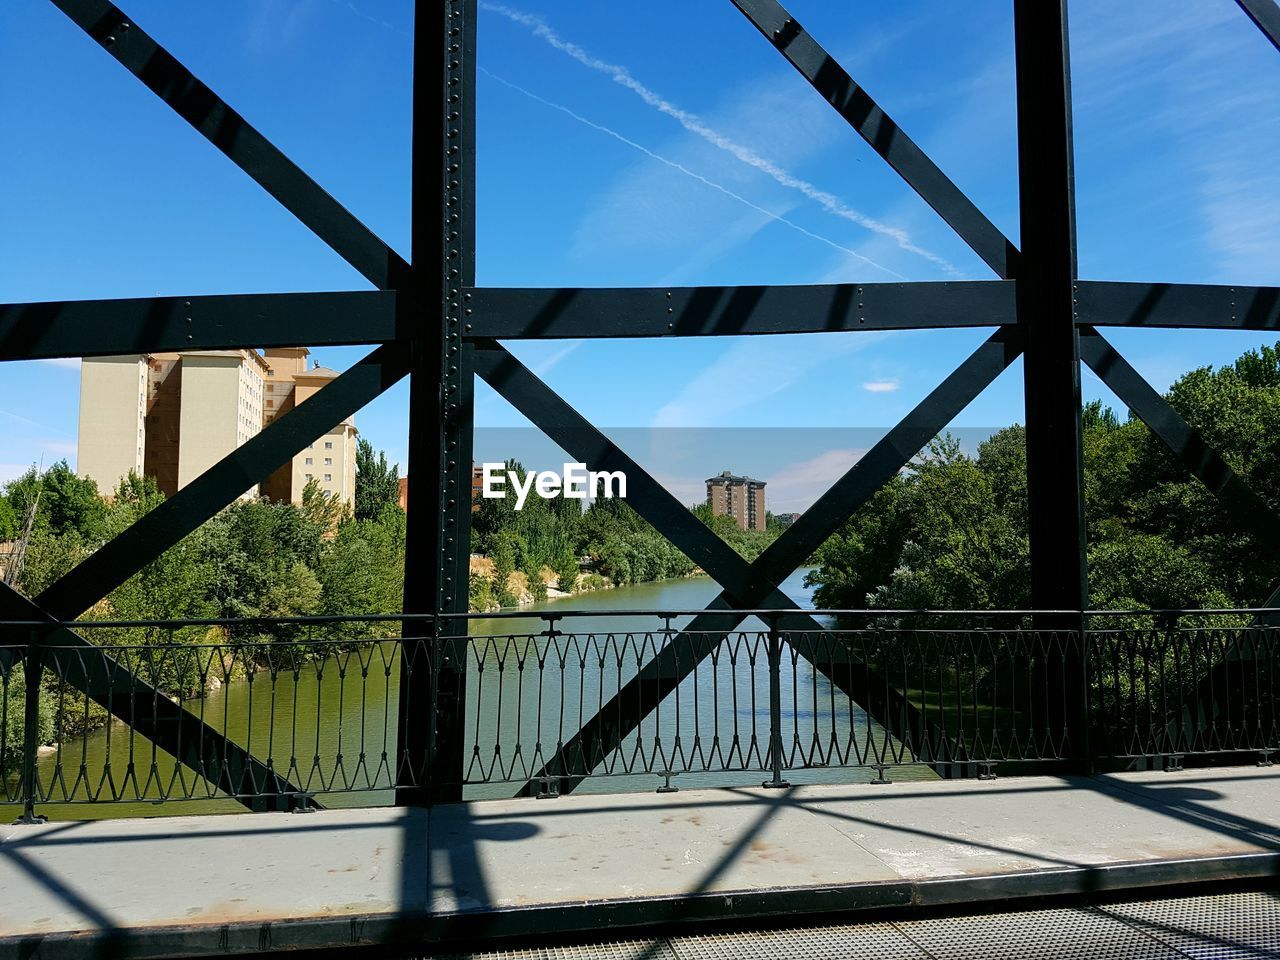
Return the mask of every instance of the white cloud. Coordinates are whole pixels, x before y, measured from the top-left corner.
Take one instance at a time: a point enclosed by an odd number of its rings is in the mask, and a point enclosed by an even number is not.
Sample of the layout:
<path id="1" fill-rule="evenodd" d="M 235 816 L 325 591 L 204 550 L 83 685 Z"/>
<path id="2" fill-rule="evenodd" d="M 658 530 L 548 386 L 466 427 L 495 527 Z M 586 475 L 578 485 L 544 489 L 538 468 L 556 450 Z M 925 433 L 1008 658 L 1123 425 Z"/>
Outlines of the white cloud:
<path id="1" fill-rule="evenodd" d="M 901 385 L 897 379 L 883 379 L 881 380 L 869 381 L 862 384 L 864 390 L 874 393 L 884 393 L 897 391 Z"/>
<path id="2" fill-rule="evenodd" d="M 776 162 L 769 159 L 655 92 L 636 79 L 626 67 L 602 60 L 578 45 L 564 39 L 539 17 L 502 4 L 484 2 L 482 8 L 499 14 L 529 29 L 534 35 L 587 68 L 609 77 L 616 83 L 634 93 L 648 106 L 673 119 L 687 131 L 719 150 L 726 152 L 747 166 L 767 176 L 781 186 L 799 193 L 832 215 L 894 240 L 901 249 L 926 259 L 953 276 L 960 273 L 949 261 L 918 245 L 905 230 L 878 220 L 848 206 L 840 198 L 793 174 Z"/>
<path id="3" fill-rule="evenodd" d="M 70 370 L 79 371 L 81 366 L 81 358 L 50 358 L 38 360 L 35 362 Z"/>
<path id="4" fill-rule="evenodd" d="M 580 123 L 607 135 L 668 167 L 750 209 L 765 218 L 780 223 L 810 238 L 828 245 L 871 266 L 881 270 L 898 279 L 907 279 L 877 262 L 850 248 L 805 228 L 794 221 L 762 206 L 675 161 L 661 155 L 608 127 L 590 120 L 565 106 L 540 96 L 482 67 L 481 71 L 492 79 L 533 100 L 563 113 Z M 710 245 L 716 253 L 746 238 L 722 233 L 719 244 Z M 746 236 L 752 235 L 763 225 L 763 221 L 750 226 Z M 705 246 L 701 253 L 702 258 L 707 258 L 708 252 Z M 686 262 L 683 271 L 688 272 L 689 266 Z"/>
<path id="5" fill-rule="evenodd" d="M 807 509 L 856 463 L 867 451 L 863 449 L 835 449 L 823 453 L 813 458 L 793 464 L 772 475 L 766 477 L 766 501 L 771 512 L 801 512 Z"/>

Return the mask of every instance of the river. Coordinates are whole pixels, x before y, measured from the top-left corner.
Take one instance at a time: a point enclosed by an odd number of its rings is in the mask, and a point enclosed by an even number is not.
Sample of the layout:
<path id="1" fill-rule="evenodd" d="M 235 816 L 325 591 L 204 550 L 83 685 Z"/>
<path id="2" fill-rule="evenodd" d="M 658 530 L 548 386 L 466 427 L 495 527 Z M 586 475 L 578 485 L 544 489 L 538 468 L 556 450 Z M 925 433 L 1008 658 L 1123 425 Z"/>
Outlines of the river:
<path id="1" fill-rule="evenodd" d="M 539 616 L 473 619 L 467 680 L 466 799 L 510 797 L 525 777 L 625 682 L 662 642 L 661 621 L 651 616 L 565 618 L 556 625 L 574 638 L 540 638 L 547 624 Z M 372 642 L 299 670 L 232 681 L 185 706 L 259 756 L 271 755 L 276 768 L 330 807 L 390 804 L 392 771 L 381 755 L 394 757 L 399 680 L 396 644 Z M 749 620 L 677 688 L 607 762 L 612 774 L 588 777 L 576 792 L 652 791 L 664 781 L 654 770 L 682 768 L 671 782 L 678 787 L 759 784 L 769 736 L 769 701 L 763 624 Z M 207 785 L 118 721 L 41 757 L 37 769 L 46 801 L 37 810 L 53 820 L 242 811 L 235 801 L 209 793 Z M 798 659 L 783 657 L 784 745 L 802 752 L 818 743 L 884 743 L 883 730 Z M 549 601 L 523 609 L 530 614 L 575 610 L 694 610 L 706 606 L 719 591 L 709 578 L 697 577 L 639 584 Z M 866 781 L 875 774 L 867 769 L 797 764 L 786 776 L 793 783 Z M 782 587 L 801 606 L 812 608 L 800 569 Z M 902 766 L 891 772 L 894 780 L 934 777 L 926 767 Z M 94 795 L 123 798 L 112 803 L 83 801 Z M 68 796 L 79 803 L 51 802 Z"/>

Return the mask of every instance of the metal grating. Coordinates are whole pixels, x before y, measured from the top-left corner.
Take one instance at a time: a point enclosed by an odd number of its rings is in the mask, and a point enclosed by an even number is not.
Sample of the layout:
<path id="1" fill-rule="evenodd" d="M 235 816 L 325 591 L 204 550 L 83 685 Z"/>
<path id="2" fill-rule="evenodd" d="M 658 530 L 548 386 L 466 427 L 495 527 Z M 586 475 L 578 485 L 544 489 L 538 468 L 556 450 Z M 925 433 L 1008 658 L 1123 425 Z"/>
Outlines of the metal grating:
<path id="1" fill-rule="evenodd" d="M 523 948 L 460 954 L 432 955 L 430 960 L 680 960 L 665 937 L 651 940 L 636 940 Z"/>
<path id="2" fill-rule="evenodd" d="M 1223 960 L 1275 960 L 1280 957 L 1280 892 L 1243 892 L 1228 894 L 964 916 L 942 916 L 921 920 L 753 930 L 651 939 L 507 949 L 475 953 L 433 955 L 429 960 L 1005 960 Z"/>
<path id="3" fill-rule="evenodd" d="M 973 916 L 945 917 L 899 923 L 897 928 L 936 960 L 1102 960 L 1165 960 L 1169 958 L 1185 958 L 1185 954 L 1118 919 L 1089 909 L 1061 908 Z"/>
<path id="4" fill-rule="evenodd" d="M 1248 960 L 1280 957 L 1280 894 L 1272 892 L 1251 892 L 1247 893 L 1134 902 L 1104 906 L 1097 909 L 1120 919 L 1153 938 L 1168 944 L 1193 957 Z"/>
<path id="5" fill-rule="evenodd" d="M 887 922 L 778 930 L 747 931 L 715 935 L 676 937 L 671 940 L 679 960 L 923 960 L 928 956 Z"/>

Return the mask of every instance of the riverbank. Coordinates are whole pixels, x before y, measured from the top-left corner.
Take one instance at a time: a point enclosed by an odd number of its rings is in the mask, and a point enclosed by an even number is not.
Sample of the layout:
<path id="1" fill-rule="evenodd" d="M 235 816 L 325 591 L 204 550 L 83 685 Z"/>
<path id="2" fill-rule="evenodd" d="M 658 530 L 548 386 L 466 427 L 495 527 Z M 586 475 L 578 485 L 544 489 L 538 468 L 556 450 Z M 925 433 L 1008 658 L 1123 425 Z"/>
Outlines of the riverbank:
<path id="1" fill-rule="evenodd" d="M 472 553 L 469 566 L 471 578 L 486 578 L 491 585 L 488 591 L 471 590 L 470 613 L 492 613 L 504 610 L 525 609 L 537 603 L 562 600 L 588 593 L 618 589 L 619 585 L 599 573 L 592 571 L 579 571 L 573 592 L 560 589 L 558 575 L 545 565 L 539 573 L 542 584 L 541 596 L 535 592 L 527 574 L 520 570 L 513 571 L 507 578 L 506 593 L 517 601 L 505 606 L 498 602 L 493 581 L 497 573 L 490 557 Z M 706 578 L 705 571 L 695 568 L 684 577 L 665 578 L 641 583 L 659 583 L 671 580 L 685 580 L 695 578 Z M 636 586 L 641 584 L 628 584 L 624 586 Z"/>

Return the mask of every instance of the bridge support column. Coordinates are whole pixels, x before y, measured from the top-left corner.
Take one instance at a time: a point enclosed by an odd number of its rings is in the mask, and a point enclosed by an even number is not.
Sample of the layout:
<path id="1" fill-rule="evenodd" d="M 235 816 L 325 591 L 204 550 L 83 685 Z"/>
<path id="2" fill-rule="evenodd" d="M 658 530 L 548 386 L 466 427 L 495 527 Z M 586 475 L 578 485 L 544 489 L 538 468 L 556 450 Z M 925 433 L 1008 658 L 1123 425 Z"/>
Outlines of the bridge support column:
<path id="1" fill-rule="evenodd" d="M 1049 631 L 1073 631 L 1081 640 L 1041 652 L 1037 678 L 1046 694 L 1043 721 L 1036 724 L 1038 734 L 1077 761 L 1087 756 L 1085 657 L 1079 612 L 1088 606 L 1082 446 L 1080 354 L 1074 319 L 1074 284 L 1077 273 L 1070 80 L 1066 0 L 1014 0 L 1020 193 L 1020 258 L 1017 294 L 1018 318 L 1025 337 L 1024 369 L 1032 606 L 1036 609 L 1078 611 L 1072 614 L 1039 617 L 1036 627 Z"/>
<path id="2" fill-rule="evenodd" d="M 466 314 L 463 289 L 474 284 L 474 112 L 475 0 L 416 0 L 414 25 L 412 259 L 414 297 L 399 319 L 402 335 L 414 339 L 415 357 L 410 389 L 408 485 L 404 609 L 406 613 L 464 613 L 468 610 L 469 584 L 473 376 L 472 349 L 463 339 Z M 466 647 L 455 638 L 467 636 L 464 620 L 441 620 L 434 623 L 406 622 L 402 633 L 397 804 L 417 804 L 461 799 Z"/>

